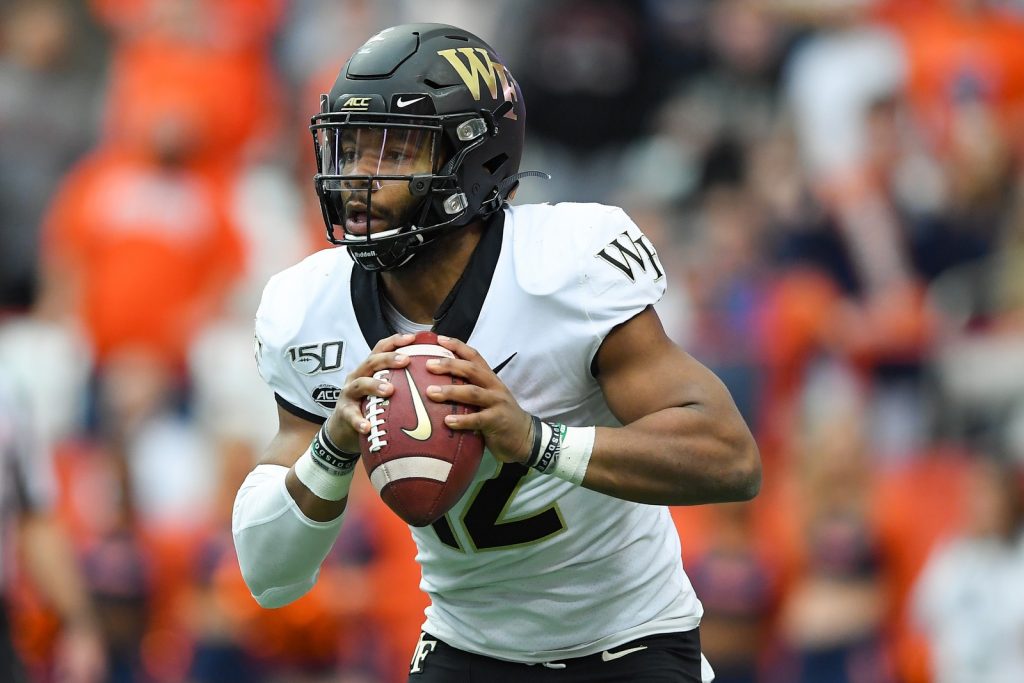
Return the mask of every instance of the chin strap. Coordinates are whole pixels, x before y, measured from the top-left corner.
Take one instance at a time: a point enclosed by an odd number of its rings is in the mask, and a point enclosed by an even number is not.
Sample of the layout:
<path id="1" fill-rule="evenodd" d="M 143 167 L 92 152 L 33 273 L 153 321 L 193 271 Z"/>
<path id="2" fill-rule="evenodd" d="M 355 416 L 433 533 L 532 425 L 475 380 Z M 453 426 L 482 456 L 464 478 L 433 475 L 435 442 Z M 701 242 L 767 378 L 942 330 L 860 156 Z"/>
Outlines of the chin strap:
<path id="1" fill-rule="evenodd" d="M 488 215 L 498 210 L 507 199 L 507 194 L 519 183 L 520 179 L 527 177 L 535 177 L 551 180 L 551 175 L 545 172 L 534 170 L 529 170 L 516 173 L 499 182 L 490 198 L 481 203 L 482 214 Z"/>

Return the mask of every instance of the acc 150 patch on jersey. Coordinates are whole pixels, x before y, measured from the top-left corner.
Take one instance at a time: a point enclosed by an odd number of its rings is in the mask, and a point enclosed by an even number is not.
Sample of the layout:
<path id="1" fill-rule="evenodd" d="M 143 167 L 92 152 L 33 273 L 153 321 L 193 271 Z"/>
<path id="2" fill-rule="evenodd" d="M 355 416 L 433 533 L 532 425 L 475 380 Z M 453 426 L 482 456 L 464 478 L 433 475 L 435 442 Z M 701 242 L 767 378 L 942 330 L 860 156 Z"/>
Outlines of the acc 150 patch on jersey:
<path id="1" fill-rule="evenodd" d="M 317 342 L 289 347 L 286 352 L 294 369 L 303 374 L 309 376 L 339 370 L 343 365 L 344 340 L 333 340 L 335 341 Z"/>
<path id="2" fill-rule="evenodd" d="M 340 395 L 341 389 L 336 386 L 328 384 L 320 384 L 311 391 L 311 398 L 318 404 L 328 409 L 333 410 L 336 406 L 337 401 Z"/>

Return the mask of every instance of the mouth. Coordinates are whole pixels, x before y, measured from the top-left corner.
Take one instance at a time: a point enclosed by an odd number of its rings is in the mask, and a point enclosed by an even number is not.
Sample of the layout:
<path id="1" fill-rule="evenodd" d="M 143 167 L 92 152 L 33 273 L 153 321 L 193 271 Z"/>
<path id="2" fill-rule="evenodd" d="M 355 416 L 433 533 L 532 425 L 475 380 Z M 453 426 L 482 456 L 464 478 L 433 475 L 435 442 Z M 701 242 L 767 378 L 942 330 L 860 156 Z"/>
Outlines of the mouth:
<path id="1" fill-rule="evenodd" d="M 351 204 L 346 207 L 346 217 L 344 229 L 348 234 L 360 236 L 364 236 L 372 232 L 378 232 L 387 227 L 387 221 L 375 212 L 371 214 L 367 212 L 365 205 L 357 204 Z"/>

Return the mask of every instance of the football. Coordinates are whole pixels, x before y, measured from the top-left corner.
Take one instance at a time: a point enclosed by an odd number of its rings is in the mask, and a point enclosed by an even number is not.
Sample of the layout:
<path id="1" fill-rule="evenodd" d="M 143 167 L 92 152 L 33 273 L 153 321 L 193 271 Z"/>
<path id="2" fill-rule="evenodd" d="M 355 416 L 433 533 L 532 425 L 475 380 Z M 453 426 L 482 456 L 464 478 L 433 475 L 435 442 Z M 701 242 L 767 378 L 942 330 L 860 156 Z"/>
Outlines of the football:
<path id="1" fill-rule="evenodd" d="M 372 484 L 384 501 L 399 517 L 412 526 L 428 526 L 441 517 L 463 496 L 478 468 L 485 447 L 480 432 L 451 430 L 444 422 L 445 415 L 473 412 L 477 408 L 455 403 L 439 403 L 427 398 L 426 387 L 445 383 L 462 384 L 462 380 L 453 376 L 430 373 L 426 367 L 427 361 L 435 357 L 454 357 L 450 351 L 440 346 L 433 332 L 418 333 L 414 343 L 400 350 L 411 358 L 406 368 L 379 371 L 374 377 L 390 381 L 395 388 L 390 398 L 366 397 L 362 405 L 363 413 L 371 426 L 369 433 L 361 436 L 362 461 Z"/>

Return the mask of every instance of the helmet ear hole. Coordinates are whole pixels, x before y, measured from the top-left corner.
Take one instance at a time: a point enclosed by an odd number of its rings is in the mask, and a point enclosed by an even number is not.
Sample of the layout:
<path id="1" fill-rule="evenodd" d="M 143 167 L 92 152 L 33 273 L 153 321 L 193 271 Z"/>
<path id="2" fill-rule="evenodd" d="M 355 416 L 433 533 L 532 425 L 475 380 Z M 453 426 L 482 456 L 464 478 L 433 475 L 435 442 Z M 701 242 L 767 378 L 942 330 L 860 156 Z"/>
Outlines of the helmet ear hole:
<path id="1" fill-rule="evenodd" d="M 509 160 L 509 155 L 502 153 L 497 155 L 486 161 L 483 165 L 491 175 L 494 175 L 500 168 L 503 165 Z"/>

